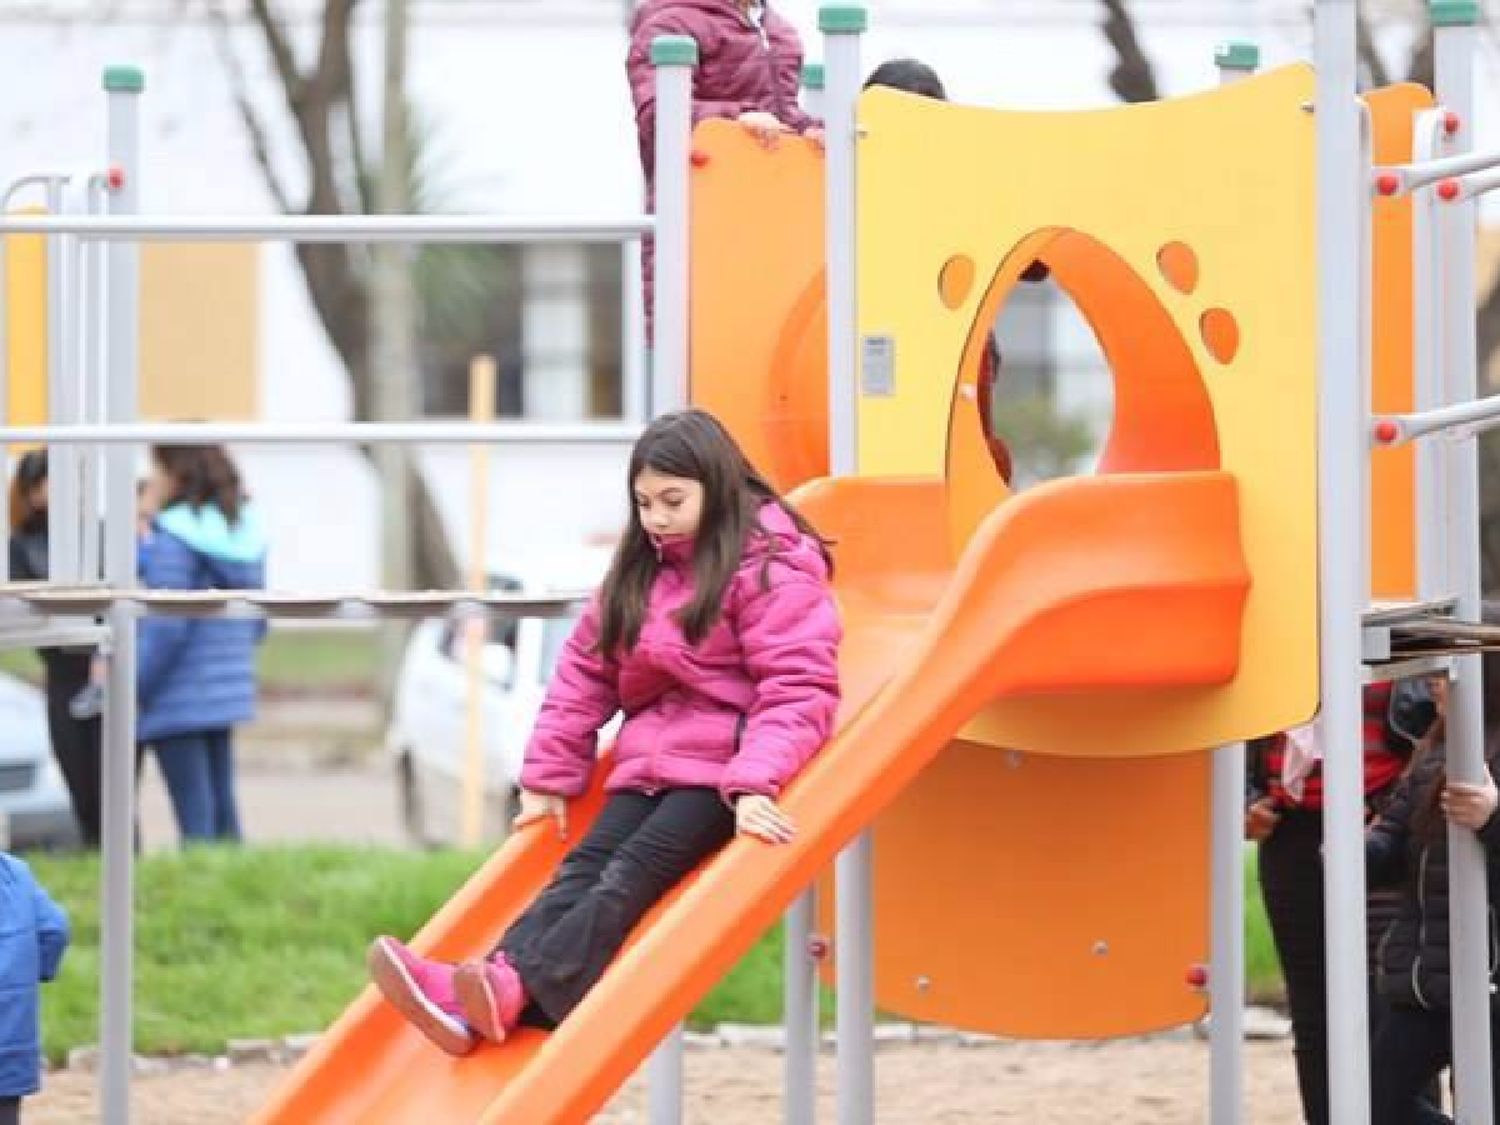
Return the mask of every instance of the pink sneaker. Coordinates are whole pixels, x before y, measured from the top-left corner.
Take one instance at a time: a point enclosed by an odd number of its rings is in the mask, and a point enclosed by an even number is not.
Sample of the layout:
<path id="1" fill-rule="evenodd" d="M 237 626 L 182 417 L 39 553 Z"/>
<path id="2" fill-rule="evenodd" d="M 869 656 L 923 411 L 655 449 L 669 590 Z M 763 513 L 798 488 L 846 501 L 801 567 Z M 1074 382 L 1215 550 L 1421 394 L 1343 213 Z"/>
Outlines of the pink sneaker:
<path id="1" fill-rule="evenodd" d="M 487 961 L 466 963 L 458 967 L 453 977 L 453 985 L 463 1019 L 489 1041 L 502 1043 L 515 1028 L 526 1002 L 525 989 L 518 974 L 502 953 Z"/>
<path id="2" fill-rule="evenodd" d="M 367 963 L 372 980 L 388 1002 L 439 1048 L 451 1055 L 462 1057 L 474 1050 L 477 1040 L 465 1020 L 454 993 L 454 967 L 449 964 L 420 958 L 393 937 L 381 936 L 368 948 Z"/>

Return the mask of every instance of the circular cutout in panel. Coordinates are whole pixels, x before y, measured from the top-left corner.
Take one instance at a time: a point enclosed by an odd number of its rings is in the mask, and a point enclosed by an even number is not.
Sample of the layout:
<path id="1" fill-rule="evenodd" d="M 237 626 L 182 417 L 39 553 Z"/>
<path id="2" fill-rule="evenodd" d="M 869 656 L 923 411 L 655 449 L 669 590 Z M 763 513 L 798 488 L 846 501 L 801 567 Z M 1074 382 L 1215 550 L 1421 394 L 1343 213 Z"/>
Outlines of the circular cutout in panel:
<path id="1" fill-rule="evenodd" d="M 965 255 L 955 255 L 946 261 L 939 273 L 939 292 L 943 303 L 949 310 L 955 310 L 962 306 L 972 290 L 975 277 L 975 264 L 972 258 Z"/>
<path id="2" fill-rule="evenodd" d="M 1223 308 L 1214 308 L 1205 312 L 1200 319 L 1200 330 L 1205 346 L 1214 359 L 1223 364 L 1230 364 L 1237 354 L 1240 344 L 1240 328 L 1234 315 Z"/>
<path id="3" fill-rule="evenodd" d="M 1192 294 L 1197 287 L 1200 272 L 1197 254 L 1189 245 L 1179 241 L 1164 244 L 1157 253 L 1157 263 L 1163 277 L 1172 287 L 1184 294 Z"/>

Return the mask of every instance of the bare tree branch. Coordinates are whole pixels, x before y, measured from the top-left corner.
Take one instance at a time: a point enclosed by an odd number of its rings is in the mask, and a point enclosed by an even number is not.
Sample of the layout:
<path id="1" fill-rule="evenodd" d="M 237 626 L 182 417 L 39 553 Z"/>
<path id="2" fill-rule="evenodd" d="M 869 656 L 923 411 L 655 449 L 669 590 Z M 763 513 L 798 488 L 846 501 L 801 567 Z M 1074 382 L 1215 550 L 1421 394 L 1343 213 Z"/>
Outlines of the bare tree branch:
<path id="1" fill-rule="evenodd" d="M 281 19 L 272 9 L 268 0 L 250 0 L 250 10 L 255 20 L 260 27 L 292 110 L 295 116 L 295 102 L 300 95 L 303 81 Z"/>
<path id="2" fill-rule="evenodd" d="M 1407 80 L 1432 88 L 1435 80 L 1435 41 L 1431 26 L 1426 26 L 1414 47 L 1413 52 L 1406 69 Z"/>
<path id="3" fill-rule="evenodd" d="M 1370 88 L 1380 88 L 1391 84 L 1391 74 L 1374 41 L 1368 21 L 1362 9 L 1357 12 L 1357 48 L 1359 60 Z"/>
<path id="4" fill-rule="evenodd" d="M 1160 97 L 1153 67 L 1140 44 L 1133 20 L 1123 0 L 1101 0 L 1105 9 L 1105 17 L 1102 27 L 1104 35 L 1117 54 L 1117 63 L 1110 73 L 1109 84 L 1119 100 L 1129 103 L 1152 101 Z"/>
<path id="5" fill-rule="evenodd" d="M 231 44 L 231 31 L 221 3 L 209 3 L 208 8 L 209 19 L 214 28 L 216 48 L 226 69 L 239 115 L 251 142 L 252 152 L 267 188 L 281 211 L 287 212 L 292 209 L 290 196 L 275 167 L 270 151 L 267 127 L 250 99 L 249 85 L 239 59 Z"/>

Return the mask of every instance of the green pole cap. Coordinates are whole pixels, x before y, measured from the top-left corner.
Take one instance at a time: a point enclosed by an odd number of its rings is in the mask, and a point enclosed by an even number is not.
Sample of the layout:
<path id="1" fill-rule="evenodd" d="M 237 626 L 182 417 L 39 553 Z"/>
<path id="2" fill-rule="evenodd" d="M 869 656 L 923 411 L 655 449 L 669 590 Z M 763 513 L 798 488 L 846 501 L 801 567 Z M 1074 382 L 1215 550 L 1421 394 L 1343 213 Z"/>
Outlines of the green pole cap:
<path id="1" fill-rule="evenodd" d="M 1472 26 L 1479 22 L 1480 11 L 1477 0 L 1431 0 L 1430 7 L 1431 20 L 1434 27 Z"/>
<path id="2" fill-rule="evenodd" d="M 125 65 L 114 65 L 106 68 L 103 73 L 103 90 L 110 92 L 125 92 L 138 93 L 144 90 L 144 74 L 139 67 Z"/>
<path id="3" fill-rule="evenodd" d="M 650 57 L 651 63 L 656 66 L 696 66 L 699 58 L 698 44 L 692 37 L 678 35 L 665 35 L 654 38 L 651 46 Z"/>
<path id="4" fill-rule="evenodd" d="M 810 90 L 824 90 L 826 82 L 826 75 L 824 63 L 819 62 L 804 63 L 801 74 L 801 79 L 803 87 Z"/>
<path id="5" fill-rule="evenodd" d="M 851 33 L 857 34 L 865 32 L 868 28 L 868 12 L 865 6 L 860 4 L 824 4 L 819 11 L 819 30 L 826 34 Z"/>
<path id="6" fill-rule="evenodd" d="M 1260 65 L 1260 48 L 1254 43 L 1243 40 L 1235 40 L 1220 44 L 1215 51 L 1215 63 L 1220 69 L 1251 71 L 1258 69 Z"/>

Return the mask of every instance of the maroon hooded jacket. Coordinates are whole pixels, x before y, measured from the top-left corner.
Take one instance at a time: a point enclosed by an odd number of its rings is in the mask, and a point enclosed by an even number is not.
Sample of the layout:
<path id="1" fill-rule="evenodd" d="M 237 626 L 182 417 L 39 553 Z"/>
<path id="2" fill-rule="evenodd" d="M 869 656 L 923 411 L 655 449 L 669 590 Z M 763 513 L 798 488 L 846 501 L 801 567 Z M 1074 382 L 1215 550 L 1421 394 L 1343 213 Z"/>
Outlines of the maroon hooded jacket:
<path id="1" fill-rule="evenodd" d="M 790 129 L 799 133 L 818 123 L 798 106 L 803 52 L 797 30 L 768 3 L 764 5 L 759 27 L 736 0 L 646 0 L 637 10 L 632 22 L 630 46 L 626 65 L 636 112 L 640 155 L 648 187 L 648 207 L 654 174 L 655 105 L 655 71 L 650 61 L 651 42 L 660 35 L 685 35 L 697 41 L 700 59 L 693 78 L 693 124 L 715 117 L 734 119 L 751 110 L 771 113 Z M 643 254 L 648 332 L 652 321 L 653 246 L 648 239 Z"/>

